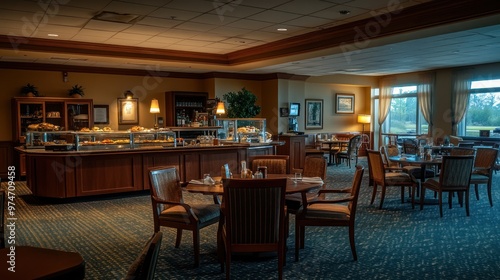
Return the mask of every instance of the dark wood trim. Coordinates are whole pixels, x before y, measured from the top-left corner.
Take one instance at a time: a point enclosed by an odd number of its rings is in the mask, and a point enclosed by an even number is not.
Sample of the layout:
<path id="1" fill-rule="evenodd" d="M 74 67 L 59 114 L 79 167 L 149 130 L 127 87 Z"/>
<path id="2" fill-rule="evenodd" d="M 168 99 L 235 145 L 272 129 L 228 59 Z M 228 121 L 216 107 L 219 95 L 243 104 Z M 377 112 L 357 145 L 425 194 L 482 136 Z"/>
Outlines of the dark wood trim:
<path id="1" fill-rule="evenodd" d="M 364 30 L 369 25 L 378 22 L 374 16 L 366 19 L 305 34 L 250 48 L 225 54 L 218 54 L 146 48 L 116 45 L 34 38 L 14 37 L 0 34 L 0 48 L 7 49 L 17 48 L 22 51 L 29 51 L 78 54 L 85 55 L 113 57 L 153 60 L 204 63 L 225 66 L 238 65 L 268 59 L 300 54 L 339 46 L 343 44 L 355 43 L 359 38 L 358 30 Z M 500 1 L 494 0 L 482 0 L 478 1 L 462 0 L 439 0 L 413 6 L 389 14 L 390 19 L 386 25 L 380 28 L 380 32 L 371 35 L 368 39 L 376 39 L 418 30 L 494 15 L 500 13 Z M 398 0 L 393 2 L 399 4 Z"/>

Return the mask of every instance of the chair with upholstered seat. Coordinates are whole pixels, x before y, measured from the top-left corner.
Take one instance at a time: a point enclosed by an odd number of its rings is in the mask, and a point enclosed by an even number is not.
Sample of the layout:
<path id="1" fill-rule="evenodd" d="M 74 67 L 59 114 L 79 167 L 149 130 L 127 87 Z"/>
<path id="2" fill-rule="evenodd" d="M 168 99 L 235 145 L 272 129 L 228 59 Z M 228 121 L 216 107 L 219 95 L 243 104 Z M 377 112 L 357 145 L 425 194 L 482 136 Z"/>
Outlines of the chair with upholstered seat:
<path id="1" fill-rule="evenodd" d="M 327 163 L 325 158 L 321 156 L 306 156 L 305 158 L 303 171 L 302 172 L 303 177 L 317 177 L 321 178 L 324 182 L 326 178 L 327 167 Z M 300 193 L 296 193 L 292 194 L 286 194 L 286 201 L 288 212 L 289 213 L 295 214 L 302 204 L 302 197 Z M 318 190 L 317 190 L 306 193 L 307 201 L 312 201 L 319 198 Z M 323 194 L 320 199 L 324 198 Z"/>
<path id="2" fill-rule="evenodd" d="M 192 230 L 194 251 L 195 267 L 199 267 L 199 247 L 200 239 L 199 230 L 205 227 L 218 222 L 220 214 L 220 208 L 218 204 L 195 204 L 191 205 L 184 203 L 179 178 L 176 167 L 172 166 L 161 166 L 149 169 L 149 174 L 151 186 L 151 195 L 153 211 L 154 227 L 154 232 L 160 231 L 160 226 L 163 226 L 177 229 L 177 233 L 175 245 L 177 249 L 180 245 L 183 230 Z"/>
<path id="3" fill-rule="evenodd" d="M 289 171 L 289 155 L 259 155 L 257 156 L 253 156 L 249 157 L 249 161 L 250 169 L 255 173 L 257 170 L 258 166 L 267 166 L 267 174 L 287 174 Z"/>
<path id="4" fill-rule="evenodd" d="M 414 208 L 414 203 L 415 191 L 418 185 L 418 183 L 415 178 L 406 172 L 403 168 L 393 167 L 388 167 L 384 166 L 381 152 L 374 150 L 367 150 L 369 168 L 371 172 L 373 188 L 372 196 L 370 204 L 373 204 L 379 184 L 382 188 L 379 209 L 382 209 L 383 204 L 386 192 L 386 187 L 391 186 L 399 186 L 401 189 L 401 203 L 404 203 L 404 187 L 411 187 L 411 192 L 412 208 Z"/>
<path id="5" fill-rule="evenodd" d="M 348 194 L 348 196 L 335 199 L 328 198 L 323 200 L 318 200 L 309 202 L 300 209 L 296 215 L 295 238 L 295 260 L 299 261 L 299 249 L 305 248 L 305 226 L 343 226 L 349 228 L 349 237 L 351 249 L 354 260 L 357 260 L 357 255 L 355 247 L 355 241 L 354 232 L 357 203 L 364 169 L 358 165 L 355 172 L 353 182 L 351 188 L 342 190 L 334 189 L 320 190 L 321 193 L 339 194 L 338 193 Z"/>
<path id="6" fill-rule="evenodd" d="M 474 185 L 475 189 L 476 199 L 479 200 L 479 195 L 478 184 L 487 184 L 487 192 L 489 200 L 490 206 L 493 206 L 492 195 L 492 180 L 495 163 L 497 159 L 498 155 L 498 149 L 492 148 L 477 148 L 476 155 L 474 165 L 474 169 L 472 174 L 470 183 Z"/>
<path id="7" fill-rule="evenodd" d="M 417 141 L 414 139 L 404 139 L 403 144 L 403 152 L 406 154 L 411 154 L 415 155 L 416 154 L 419 152 L 419 148 L 417 145 Z"/>
<path id="8" fill-rule="evenodd" d="M 224 260 L 226 267 L 226 279 L 230 279 L 232 253 L 239 252 L 276 252 L 278 256 L 278 275 L 281 280 L 283 276 L 283 267 L 285 263 L 286 225 L 286 214 L 285 197 L 287 178 L 280 178 L 278 179 L 227 179 L 223 181 L 223 187 L 224 189 L 222 210 L 225 223 L 222 230 L 222 239 L 225 250 L 225 258 L 221 258 L 221 268 L 224 268 Z"/>
<path id="9" fill-rule="evenodd" d="M 351 160 L 355 159 L 355 163 L 357 166 L 358 160 L 358 149 L 361 142 L 361 135 L 354 135 L 349 139 L 349 143 L 348 144 L 347 149 L 337 152 L 335 156 L 336 157 L 336 161 L 337 165 L 343 159 L 347 160 L 346 161 L 348 166 L 351 167 Z"/>
<path id="10" fill-rule="evenodd" d="M 156 232 L 147 242 L 143 249 L 139 255 L 136 259 L 131 265 L 124 280 L 150 280 L 154 279 L 155 270 L 158 257 L 161 245 L 162 236 L 162 232 Z"/>
<path id="11" fill-rule="evenodd" d="M 431 178 L 425 181 L 421 186 L 420 207 L 421 211 L 423 209 L 425 194 L 425 190 L 428 189 L 432 190 L 438 193 L 440 216 L 443 217 L 442 202 L 442 192 L 448 192 L 448 198 L 449 208 L 452 209 L 452 192 L 459 192 L 459 201 L 462 206 L 462 194 L 465 193 L 466 216 L 469 216 L 469 188 L 472 170 L 474 163 L 474 155 L 461 155 L 459 156 L 443 156 L 440 175 L 438 180 Z"/>

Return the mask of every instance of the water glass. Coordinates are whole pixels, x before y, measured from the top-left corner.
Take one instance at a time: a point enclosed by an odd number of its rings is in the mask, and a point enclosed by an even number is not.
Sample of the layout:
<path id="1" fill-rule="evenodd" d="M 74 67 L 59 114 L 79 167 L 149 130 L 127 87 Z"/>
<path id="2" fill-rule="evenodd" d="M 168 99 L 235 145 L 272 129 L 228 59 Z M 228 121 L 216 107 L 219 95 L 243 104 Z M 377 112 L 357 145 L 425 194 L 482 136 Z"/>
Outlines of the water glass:
<path id="1" fill-rule="evenodd" d="M 298 172 L 294 173 L 293 181 L 296 183 L 297 182 L 302 180 L 302 173 Z"/>

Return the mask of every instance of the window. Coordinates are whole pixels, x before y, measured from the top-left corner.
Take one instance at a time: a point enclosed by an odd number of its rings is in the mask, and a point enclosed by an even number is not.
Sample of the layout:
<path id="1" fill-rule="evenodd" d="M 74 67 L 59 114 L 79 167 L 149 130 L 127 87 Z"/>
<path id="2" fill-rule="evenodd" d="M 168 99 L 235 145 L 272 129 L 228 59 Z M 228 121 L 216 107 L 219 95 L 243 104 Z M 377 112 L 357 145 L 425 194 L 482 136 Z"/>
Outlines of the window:
<path id="1" fill-rule="evenodd" d="M 418 105 L 417 86 L 410 86 L 394 87 L 393 90 L 389 114 L 383 125 L 383 133 L 406 134 L 426 134 L 428 130 L 428 125 L 424 118 L 421 115 Z"/>
<path id="2" fill-rule="evenodd" d="M 469 105 L 462 121 L 458 127 L 458 134 L 465 136 L 480 136 L 480 131 L 485 130 L 490 131 L 490 137 L 500 137 L 500 79 L 495 79 L 493 80 L 479 80 L 471 82 L 471 91 L 469 97 Z"/>

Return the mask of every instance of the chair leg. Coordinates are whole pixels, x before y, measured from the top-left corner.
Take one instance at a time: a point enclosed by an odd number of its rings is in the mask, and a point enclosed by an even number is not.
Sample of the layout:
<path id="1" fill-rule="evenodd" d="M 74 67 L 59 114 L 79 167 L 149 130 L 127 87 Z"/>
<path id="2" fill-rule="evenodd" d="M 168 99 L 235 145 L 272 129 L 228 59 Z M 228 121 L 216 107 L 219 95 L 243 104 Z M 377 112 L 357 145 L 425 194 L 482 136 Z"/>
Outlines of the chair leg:
<path id="1" fill-rule="evenodd" d="M 442 191 L 438 192 L 439 208 L 440 213 L 440 217 L 443 217 L 442 202 L 442 192 L 440 192 Z"/>
<path id="2" fill-rule="evenodd" d="M 401 203 L 403 204 L 405 200 L 404 194 L 405 192 L 405 187 L 403 186 L 399 187 L 401 188 Z"/>
<path id="3" fill-rule="evenodd" d="M 228 252 L 226 249 L 226 280 L 230 280 L 230 273 L 231 257 L 231 252 Z"/>
<path id="4" fill-rule="evenodd" d="M 421 188 L 420 199 L 420 210 L 423 210 L 423 208 L 425 197 L 425 192 L 426 188 Z"/>
<path id="5" fill-rule="evenodd" d="M 299 260 L 299 250 L 301 245 L 300 242 L 300 227 L 296 221 L 295 234 L 295 261 L 298 262 Z"/>
<path id="6" fill-rule="evenodd" d="M 193 241 L 194 253 L 195 261 L 194 265 L 195 267 L 199 267 L 200 249 L 200 240 L 199 231 L 197 230 L 193 230 Z"/>
<path id="7" fill-rule="evenodd" d="M 182 229 L 177 229 L 176 241 L 175 246 L 177 248 L 179 248 L 182 238 Z"/>
<path id="8" fill-rule="evenodd" d="M 493 206 L 492 197 L 492 184 L 491 180 L 490 180 L 487 185 L 487 190 L 490 206 L 491 207 Z"/>
<path id="9" fill-rule="evenodd" d="M 357 261 L 357 255 L 355 245 L 354 228 L 354 224 L 350 224 L 352 225 L 349 225 L 349 236 L 351 249 L 353 257 L 354 260 Z"/>
<path id="10" fill-rule="evenodd" d="M 475 191 L 476 199 L 479 200 L 479 197 L 478 184 L 473 185 L 475 186 Z"/>
<path id="11" fill-rule="evenodd" d="M 386 188 L 386 187 L 384 184 L 382 187 L 381 198 L 380 202 L 379 209 L 382 209 L 383 204 L 385 196 Z"/>
<path id="12" fill-rule="evenodd" d="M 469 205 L 469 191 L 466 191 L 465 194 L 465 200 L 466 212 L 466 216 L 470 216 Z"/>
<path id="13" fill-rule="evenodd" d="M 371 200 L 370 205 L 372 205 L 375 199 L 376 193 L 377 193 L 377 189 L 378 187 L 376 183 L 372 182 L 373 186 L 373 190 Z"/>

